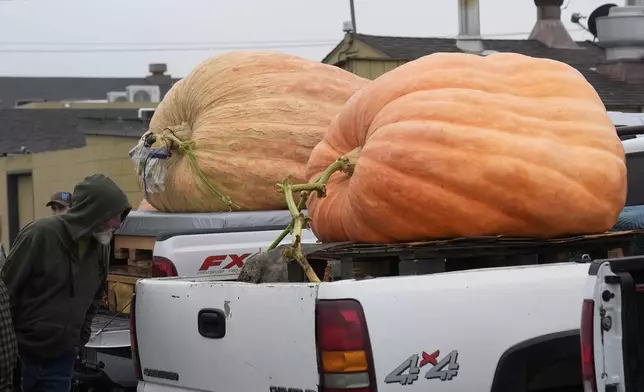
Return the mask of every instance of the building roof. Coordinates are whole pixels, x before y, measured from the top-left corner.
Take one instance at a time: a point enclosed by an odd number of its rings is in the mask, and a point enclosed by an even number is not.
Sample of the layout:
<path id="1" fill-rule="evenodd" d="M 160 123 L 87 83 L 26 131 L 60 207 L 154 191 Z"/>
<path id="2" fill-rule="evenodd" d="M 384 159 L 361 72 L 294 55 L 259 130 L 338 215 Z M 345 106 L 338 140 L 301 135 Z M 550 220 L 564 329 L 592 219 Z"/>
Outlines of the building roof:
<path id="1" fill-rule="evenodd" d="M 110 91 L 124 91 L 127 85 L 153 85 L 147 78 L 93 78 L 71 77 L 0 77 L 0 108 L 11 108 L 15 106 L 16 101 L 26 99 L 42 99 L 48 101 L 79 100 L 93 100 L 106 99 L 106 93 Z M 167 85 L 160 85 L 161 97 L 165 94 L 171 86 Z M 172 79 L 173 83 L 180 79 Z"/>
<path id="2" fill-rule="evenodd" d="M 596 71 L 595 67 L 604 60 L 604 52 L 600 47 L 590 42 L 577 42 L 581 49 L 558 49 L 550 48 L 537 40 L 503 40 L 483 39 L 484 49 L 502 52 L 512 52 L 537 57 L 553 59 L 569 64 L 581 72 L 597 91 L 606 106 L 644 106 L 644 90 L 638 85 L 612 80 Z M 438 52 L 460 52 L 456 45 L 456 38 L 423 38 L 380 36 L 358 34 L 353 36 L 389 58 L 399 60 L 414 60 L 423 56 Z"/>
<path id="3" fill-rule="evenodd" d="M 118 136 L 123 137 L 140 138 L 148 129 L 146 124 L 138 118 L 138 110 L 114 110 L 108 109 L 106 110 L 85 110 L 83 114 L 79 117 L 79 131 L 86 135 Z"/>
<path id="4" fill-rule="evenodd" d="M 84 147 L 86 143 L 85 136 L 89 134 L 96 135 L 132 137 L 139 137 L 145 132 L 146 127 L 138 118 L 138 110 L 119 110 L 115 109 L 97 110 L 46 109 L 0 109 L 0 156 L 9 153 L 19 153 L 23 147 L 34 153 Z"/>

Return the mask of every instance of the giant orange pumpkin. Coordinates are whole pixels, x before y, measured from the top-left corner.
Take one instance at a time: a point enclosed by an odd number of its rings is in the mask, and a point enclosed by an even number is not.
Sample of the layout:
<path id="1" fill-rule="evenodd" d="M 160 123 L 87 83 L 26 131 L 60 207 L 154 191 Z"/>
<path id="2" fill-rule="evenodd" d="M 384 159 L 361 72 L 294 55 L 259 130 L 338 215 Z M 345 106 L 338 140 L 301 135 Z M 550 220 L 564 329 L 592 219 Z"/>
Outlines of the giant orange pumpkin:
<path id="1" fill-rule="evenodd" d="M 148 202 L 158 210 L 166 212 L 211 212 L 233 210 L 265 210 L 286 208 L 284 196 L 275 192 L 275 183 L 291 176 L 296 181 L 304 181 L 304 169 L 311 151 L 322 138 L 331 122 L 348 99 L 369 81 L 336 67 L 278 52 L 250 51 L 239 51 L 218 55 L 199 65 L 184 79 L 174 85 L 158 106 L 151 121 L 149 132 L 157 136 L 153 148 L 168 147 L 174 155 L 168 160 L 163 191 L 146 194 Z"/>
<path id="2" fill-rule="evenodd" d="M 486 57 L 464 54 L 434 54 L 406 64 L 380 77 L 351 98 L 334 121 L 322 142 L 313 150 L 307 166 L 307 178 L 314 181 L 338 157 L 358 147 L 362 147 L 352 178 L 341 172 L 333 175 L 327 185 L 327 196 L 321 199 L 313 195 L 307 203 L 314 233 L 323 241 L 353 241 L 382 243 L 467 236 L 498 235 L 529 237 L 552 237 L 570 234 L 603 232 L 615 224 L 626 197 L 626 171 L 623 147 L 597 93 L 578 71 L 560 62 L 514 54 L 494 54 Z"/>

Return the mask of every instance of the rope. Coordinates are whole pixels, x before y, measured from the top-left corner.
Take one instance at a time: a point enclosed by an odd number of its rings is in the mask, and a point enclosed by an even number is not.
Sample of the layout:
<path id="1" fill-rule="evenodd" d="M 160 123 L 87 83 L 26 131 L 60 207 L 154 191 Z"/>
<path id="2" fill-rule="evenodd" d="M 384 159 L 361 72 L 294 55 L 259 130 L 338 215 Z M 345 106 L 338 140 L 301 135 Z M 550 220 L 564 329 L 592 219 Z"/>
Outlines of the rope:
<path id="1" fill-rule="evenodd" d="M 210 182 L 198 165 L 194 151 L 194 142 L 189 140 L 185 141 L 180 140 L 174 133 L 172 129 L 166 128 L 160 136 L 166 141 L 166 146 L 169 151 L 172 145 L 168 146 L 167 140 L 172 144 L 176 144 L 179 150 L 185 154 L 189 158 L 191 165 L 199 177 L 214 195 L 216 195 L 232 212 L 232 208 L 239 209 L 241 208 L 233 202 L 231 197 L 223 194 L 216 189 Z"/>

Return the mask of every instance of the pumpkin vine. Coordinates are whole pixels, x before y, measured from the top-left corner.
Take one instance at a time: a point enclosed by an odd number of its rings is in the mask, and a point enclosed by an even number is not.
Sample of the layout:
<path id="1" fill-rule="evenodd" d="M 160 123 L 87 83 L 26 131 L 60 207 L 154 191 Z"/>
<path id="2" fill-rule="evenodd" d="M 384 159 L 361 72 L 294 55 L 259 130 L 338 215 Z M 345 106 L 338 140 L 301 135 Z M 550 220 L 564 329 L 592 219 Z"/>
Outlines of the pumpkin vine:
<path id="1" fill-rule="evenodd" d="M 272 244 L 268 248 L 269 251 L 277 247 L 286 236 L 291 233 L 292 239 L 291 246 L 285 248 L 283 255 L 289 260 L 294 260 L 298 262 L 303 269 L 305 274 L 310 281 L 316 283 L 321 281 L 302 252 L 301 243 L 302 230 L 309 224 L 309 218 L 304 215 L 302 211 L 311 192 L 316 192 L 317 197 L 322 198 L 326 196 L 326 184 L 333 174 L 337 172 L 341 172 L 350 176 L 353 174 L 355 167 L 361 148 L 359 147 L 348 153 L 338 158 L 334 163 L 330 165 L 316 181 L 305 184 L 293 184 L 290 178 L 285 180 L 277 185 L 277 191 L 284 194 L 287 206 L 292 218 L 288 226 Z M 294 195 L 295 191 L 299 193 L 300 201 L 296 204 Z M 330 272 L 328 267 L 323 280 L 328 280 Z"/>
<path id="2" fill-rule="evenodd" d="M 211 183 L 198 165 L 194 151 L 194 141 L 190 140 L 183 141 L 177 137 L 175 131 L 169 127 L 163 130 L 165 131 L 160 136 L 166 140 L 170 141 L 172 144 L 176 144 L 179 150 L 187 156 L 191 164 L 197 175 L 213 194 L 220 198 L 222 203 L 226 205 L 231 212 L 234 209 L 241 209 L 240 205 L 235 204 L 230 196 L 225 195 L 218 191 Z M 179 129 L 184 129 L 188 126 L 185 122 L 175 127 Z M 171 146 L 167 146 L 169 150 Z"/>

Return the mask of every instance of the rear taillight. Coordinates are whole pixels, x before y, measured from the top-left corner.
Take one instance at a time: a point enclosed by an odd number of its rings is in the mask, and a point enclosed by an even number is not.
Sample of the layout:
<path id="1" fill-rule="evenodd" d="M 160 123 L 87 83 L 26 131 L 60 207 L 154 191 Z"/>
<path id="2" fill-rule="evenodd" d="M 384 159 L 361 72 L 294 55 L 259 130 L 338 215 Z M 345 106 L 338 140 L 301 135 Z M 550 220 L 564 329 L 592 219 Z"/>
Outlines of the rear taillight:
<path id="1" fill-rule="evenodd" d="M 131 300 L 130 307 L 130 334 L 131 348 L 133 364 L 135 372 L 137 379 L 142 380 L 142 373 L 140 364 L 140 360 L 138 352 L 138 348 L 136 334 L 136 293 L 134 293 Z"/>
<path id="2" fill-rule="evenodd" d="M 584 389 L 585 392 L 596 392 L 597 388 L 595 376 L 594 361 L 594 329 L 593 325 L 594 319 L 594 311 L 595 305 L 593 300 L 587 300 L 589 299 L 583 301 L 582 310 L 582 316 L 580 333 L 581 339 L 582 376 Z"/>
<path id="3" fill-rule="evenodd" d="M 370 342 L 364 313 L 360 303 L 354 300 L 325 300 L 317 302 L 316 313 L 317 343 L 319 362 L 321 392 L 377 392 Z"/>
<path id="4" fill-rule="evenodd" d="M 166 258 L 158 256 L 153 256 L 152 264 L 151 269 L 151 276 L 156 278 L 161 277 L 169 277 L 178 276 L 176 268 L 172 261 Z"/>

